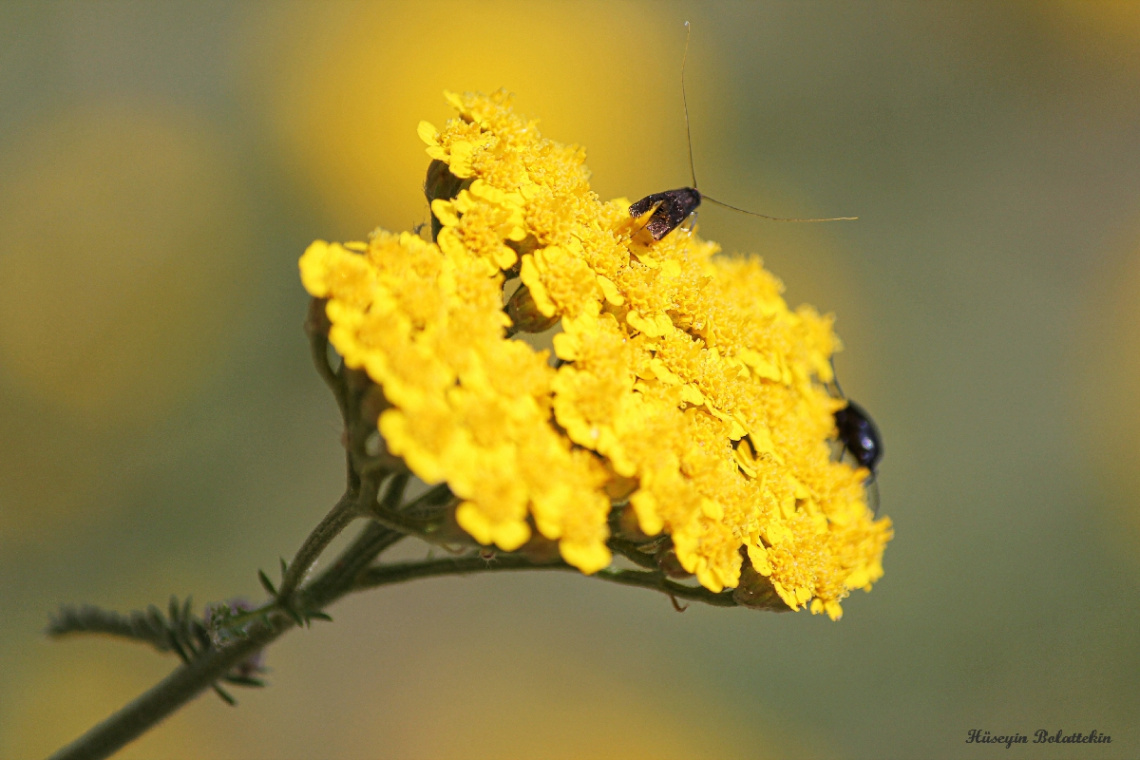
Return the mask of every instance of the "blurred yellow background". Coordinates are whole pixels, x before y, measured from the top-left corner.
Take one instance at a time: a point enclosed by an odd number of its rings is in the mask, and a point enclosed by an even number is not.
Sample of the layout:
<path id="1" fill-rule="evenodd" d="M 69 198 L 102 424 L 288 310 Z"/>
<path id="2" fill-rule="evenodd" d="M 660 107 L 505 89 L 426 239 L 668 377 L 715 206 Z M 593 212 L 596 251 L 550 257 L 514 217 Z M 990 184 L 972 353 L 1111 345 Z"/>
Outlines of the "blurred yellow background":
<path id="1" fill-rule="evenodd" d="M 48 642 L 40 631 L 59 603 L 85 601 L 126 610 L 191 592 L 199 603 L 259 593 L 255 572 L 290 554 L 338 496 L 342 478 L 336 408 L 309 365 L 296 260 L 312 239 L 360 239 L 376 226 L 404 231 L 429 218 L 421 187 L 427 162 L 415 125 L 451 116 L 441 90 L 509 88 L 549 138 L 585 146 L 598 193 L 631 198 L 690 183 L 679 79 L 686 18 L 694 24 L 686 85 L 700 188 L 732 204 L 782 216 L 860 215 L 858 223 L 781 226 L 709 206 L 700 212 L 700 232 L 733 252 L 757 253 L 786 284 L 788 300 L 835 312 L 846 350 L 836 361 L 846 390 L 873 413 L 885 439 L 880 501 L 897 526 L 877 589 L 848 599 L 843 620 L 698 607 L 677 615 L 666 598 L 566 574 L 433 580 L 350 598 L 331 610 L 336 623 L 290 634 L 268 652 L 270 689 L 239 692 L 236 710 L 207 694 L 129 748 L 122 757 L 391 758 L 959 758 L 985 750 L 965 744 L 967 732 L 1091 731 L 1112 734 L 1113 745 L 1049 748 L 1049 757 L 1140 757 L 1140 613 L 1133 602 L 1140 572 L 1140 7 L 1136 3 L 530 3 L 0 4 L 0 707 L 0 758 L 42 757 L 159 680 L 175 664 L 141 647 L 100 638 Z"/>

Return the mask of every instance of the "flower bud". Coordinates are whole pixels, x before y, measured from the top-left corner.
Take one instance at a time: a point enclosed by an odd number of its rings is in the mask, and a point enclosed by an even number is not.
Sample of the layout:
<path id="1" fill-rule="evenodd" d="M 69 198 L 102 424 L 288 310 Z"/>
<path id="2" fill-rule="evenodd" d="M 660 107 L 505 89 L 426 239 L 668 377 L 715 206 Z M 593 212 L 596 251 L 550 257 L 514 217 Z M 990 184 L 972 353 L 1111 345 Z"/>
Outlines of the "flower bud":
<path id="1" fill-rule="evenodd" d="M 780 597 L 769 579 L 756 571 L 746 557 L 741 573 L 739 585 L 732 592 L 734 601 L 741 606 L 772 611 L 789 611 L 790 609 Z"/>
<path id="2" fill-rule="evenodd" d="M 433 160 L 430 164 L 428 169 L 424 187 L 425 194 L 430 205 L 433 200 L 441 198 L 446 199 L 452 199 L 457 197 L 465 181 L 452 174 L 447 164 L 438 160 Z"/>
<path id="3" fill-rule="evenodd" d="M 641 530 L 636 512 L 629 504 L 619 506 L 615 506 L 611 512 L 610 525 L 615 537 L 640 545 L 654 541 L 654 537 L 648 535 Z"/>
<path id="4" fill-rule="evenodd" d="M 521 284 L 508 301 L 506 310 L 517 331 L 536 333 L 545 331 L 554 325 L 561 317 L 557 314 L 549 316 L 542 313 L 535 302 L 528 287 Z"/>
<path id="5" fill-rule="evenodd" d="M 450 172 L 449 165 L 437 159 L 430 163 L 425 181 L 424 190 L 430 208 L 432 201 L 439 198 L 452 199 L 456 197 L 466 182 Z M 436 240 L 442 226 L 433 213 L 431 222 L 432 234 L 432 241 Z"/>
<path id="6" fill-rule="evenodd" d="M 683 568 L 679 560 L 675 550 L 671 544 L 663 545 L 655 555 L 655 559 L 659 567 L 666 576 L 676 579 L 686 579 L 690 578 L 694 575 Z"/>

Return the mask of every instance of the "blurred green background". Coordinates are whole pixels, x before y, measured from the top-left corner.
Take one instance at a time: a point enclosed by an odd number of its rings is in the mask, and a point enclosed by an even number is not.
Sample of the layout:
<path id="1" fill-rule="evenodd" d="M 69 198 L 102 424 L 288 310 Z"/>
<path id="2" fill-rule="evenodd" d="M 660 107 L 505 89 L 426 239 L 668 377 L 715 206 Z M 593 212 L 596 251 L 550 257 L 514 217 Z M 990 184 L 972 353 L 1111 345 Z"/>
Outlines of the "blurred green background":
<path id="1" fill-rule="evenodd" d="M 1013 748 L 1006 757 L 1140 757 L 1140 561 L 1140 6 L 1135 3 L 576 3 L 535 2 L 335 4 L 0 4 L 0 758 L 38 757 L 66 743 L 167 673 L 174 664 L 140 646 L 103 639 L 46 640 L 40 631 L 59 603 L 85 601 L 125 610 L 191 593 L 199 603 L 260 592 L 254 573 L 289 555 L 341 492 L 342 468 L 336 407 L 309 365 L 296 260 L 311 239 L 359 239 L 377 225 L 402 231 L 428 219 L 421 188 L 427 161 L 415 125 L 451 116 L 440 91 L 507 87 L 550 138 L 585 145 L 598 193 L 631 198 L 689 183 L 679 76 L 686 18 L 693 22 L 687 86 L 700 188 L 728 202 L 780 216 L 860 215 L 856 224 L 777 225 L 709 206 L 700 213 L 700 232 L 733 252 L 757 253 L 786 284 L 788 300 L 835 312 L 847 350 L 836 360 L 846 391 L 872 411 L 886 439 L 880 501 L 897 526 L 876 590 L 849 598 L 843 620 L 695 607 L 677 615 L 666 598 L 566 574 L 431 580 L 351 598 L 331 609 L 336 623 L 289 635 L 269 651 L 270 689 L 240 692 L 236 710 L 207 694 L 122 753 L 131 758 L 961 758 L 1007 751 L 965 744 L 967 732 L 1091 731 L 1111 734 L 1113 745 Z"/>

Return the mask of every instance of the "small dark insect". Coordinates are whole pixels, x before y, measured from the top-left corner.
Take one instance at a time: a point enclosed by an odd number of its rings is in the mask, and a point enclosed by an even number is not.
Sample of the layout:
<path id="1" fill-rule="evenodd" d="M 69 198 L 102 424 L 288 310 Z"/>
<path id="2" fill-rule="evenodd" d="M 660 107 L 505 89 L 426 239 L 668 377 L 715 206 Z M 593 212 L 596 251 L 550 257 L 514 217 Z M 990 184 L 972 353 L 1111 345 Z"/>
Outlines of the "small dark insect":
<path id="1" fill-rule="evenodd" d="M 877 465 L 883 454 L 883 444 L 878 429 L 865 409 L 848 398 L 847 405 L 834 413 L 838 439 L 860 466 L 865 467 L 870 471 L 868 483 L 874 482 L 877 473 Z"/>
<path id="2" fill-rule="evenodd" d="M 845 399 L 847 405 L 833 413 L 837 431 L 837 439 L 843 447 L 843 452 L 851 455 L 858 465 L 867 469 L 869 474 L 865 482 L 874 503 L 873 512 L 877 515 L 879 504 L 879 495 L 877 483 L 877 466 L 883 455 L 883 446 L 882 439 L 877 427 L 865 409 L 845 395 L 839 383 L 832 358 L 832 379 L 830 383 L 831 389 L 837 397 Z"/>
<path id="3" fill-rule="evenodd" d="M 681 75 L 681 81 L 692 182 L 692 186 L 651 194 L 631 205 L 629 210 L 632 217 L 639 217 L 655 209 L 646 226 L 654 240 L 660 240 L 690 217 L 704 200 L 738 212 L 774 221 L 799 222 L 821 222 L 854 220 L 858 217 L 814 218 L 787 218 L 773 217 L 733 206 L 698 192 L 693 155 L 684 78 L 691 26 L 686 20 L 686 43 Z"/>
<path id="4" fill-rule="evenodd" d="M 651 194 L 631 205 L 628 210 L 633 218 L 641 217 L 656 205 L 656 209 L 645 226 L 655 240 L 659 240 L 685 221 L 693 213 L 700 204 L 702 199 L 701 193 L 694 188 L 682 188 Z"/>
<path id="5" fill-rule="evenodd" d="M 877 428 L 870 416 L 861 406 L 847 398 L 847 405 L 833 413 L 837 429 L 837 437 L 845 452 L 850 454 L 860 466 L 867 468 L 870 473 L 865 481 L 873 514 L 877 516 L 880 504 L 877 476 L 877 466 L 883 455 L 883 446 L 881 437 Z"/>

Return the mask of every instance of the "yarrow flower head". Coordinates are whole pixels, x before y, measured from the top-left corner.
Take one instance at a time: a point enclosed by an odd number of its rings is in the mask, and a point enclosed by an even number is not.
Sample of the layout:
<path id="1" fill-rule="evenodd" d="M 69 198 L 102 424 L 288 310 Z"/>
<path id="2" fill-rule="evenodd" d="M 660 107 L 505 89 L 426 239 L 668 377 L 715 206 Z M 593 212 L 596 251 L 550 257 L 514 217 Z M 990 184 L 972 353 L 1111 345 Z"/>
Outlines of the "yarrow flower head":
<path id="1" fill-rule="evenodd" d="M 362 370 L 382 391 L 388 405 L 377 421 L 388 450 L 426 483 L 446 483 L 457 499 L 454 519 L 476 542 L 510 552 L 537 541 L 555 541 L 565 561 L 589 575 L 609 566 L 615 545 L 636 545 L 672 574 L 689 574 L 713 593 L 732 589 L 737 603 L 756 606 L 776 598 L 794 610 L 805 607 L 837 619 L 849 590 L 870 587 L 882 575 L 881 556 L 892 534 L 890 519 L 875 519 L 865 500 L 866 470 L 835 459 L 835 411 L 845 403 L 829 394 L 832 355 L 839 347 L 829 318 L 806 306 L 790 311 L 781 296 L 782 284 L 753 258 L 721 258 L 717 245 L 681 228 L 655 241 L 623 197 L 604 203 L 590 188 L 583 149 L 542 138 L 535 123 L 514 113 L 509 95 L 446 94 L 459 114 L 439 129 L 423 121 L 418 129 L 432 161 L 427 178 L 434 240 L 376 230 L 365 243 L 312 243 L 300 261 L 302 283 L 313 297 L 326 300 L 330 342 L 350 369 Z M 558 325 L 553 357 L 517 337 Z"/>

